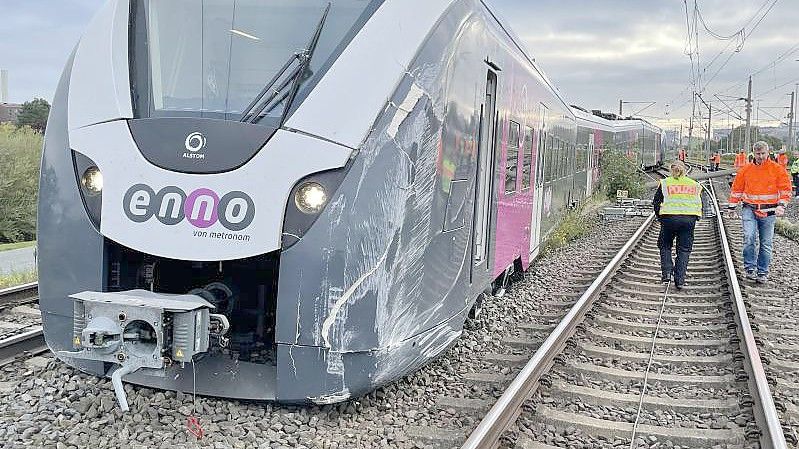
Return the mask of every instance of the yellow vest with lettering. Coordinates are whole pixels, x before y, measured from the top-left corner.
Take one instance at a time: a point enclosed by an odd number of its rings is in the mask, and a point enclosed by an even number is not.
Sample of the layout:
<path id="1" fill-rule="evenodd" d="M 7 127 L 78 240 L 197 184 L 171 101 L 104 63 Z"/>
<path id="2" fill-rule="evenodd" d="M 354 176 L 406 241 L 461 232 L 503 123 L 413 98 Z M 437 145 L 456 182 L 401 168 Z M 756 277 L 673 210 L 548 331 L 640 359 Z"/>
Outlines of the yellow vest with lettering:
<path id="1" fill-rule="evenodd" d="M 702 213 L 701 190 L 701 186 L 695 181 L 688 177 L 684 176 L 679 178 L 667 177 L 661 181 L 661 189 L 664 199 L 660 209 L 660 215 L 692 215 L 701 217 Z"/>

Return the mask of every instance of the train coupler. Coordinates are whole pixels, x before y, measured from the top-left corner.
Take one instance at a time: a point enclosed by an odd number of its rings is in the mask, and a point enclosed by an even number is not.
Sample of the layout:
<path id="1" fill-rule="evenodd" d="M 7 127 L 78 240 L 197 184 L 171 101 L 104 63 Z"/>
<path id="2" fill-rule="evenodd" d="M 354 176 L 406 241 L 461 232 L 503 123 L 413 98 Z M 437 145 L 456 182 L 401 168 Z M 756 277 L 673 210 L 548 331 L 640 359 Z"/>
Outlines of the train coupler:
<path id="1" fill-rule="evenodd" d="M 78 351 L 58 351 L 59 355 L 81 360 L 108 362 L 118 365 L 111 376 L 117 400 L 123 412 L 129 409 L 126 395 L 122 383 L 122 377 L 139 370 L 145 370 L 152 375 L 164 376 L 168 367 L 174 362 L 181 362 L 181 367 L 198 355 L 208 351 L 212 336 L 222 340 L 229 327 L 228 319 L 223 315 L 213 314 L 214 305 L 197 295 L 177 295 L 157 293 L 144 290 L 133 290 L 120 292 L 101 292 L 87 291 L 71 295 L 74 301 L 73 347 Z"/>

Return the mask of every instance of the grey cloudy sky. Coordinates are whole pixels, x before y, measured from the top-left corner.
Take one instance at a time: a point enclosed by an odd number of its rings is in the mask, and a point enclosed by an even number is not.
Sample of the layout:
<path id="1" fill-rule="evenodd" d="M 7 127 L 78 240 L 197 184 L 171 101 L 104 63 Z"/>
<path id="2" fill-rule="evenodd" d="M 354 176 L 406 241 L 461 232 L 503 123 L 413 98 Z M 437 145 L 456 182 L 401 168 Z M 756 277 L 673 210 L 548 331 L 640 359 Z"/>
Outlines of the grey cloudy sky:
<path id="1" fill-rule="evenodd" d="M 685 3 L 679 0 L 488 0 L 508 21 L 532 54 L 570 102 L 589 108 L 617 111 L 619 98 L 628 101 L 657 101 L 655 105 L 640 113 L 666 126 L 678 126 L 691 112 L 691 91 L 688 87 L 692 64 L 686 53 L 688 48 Z M 768 116 L 785 117 L 789 100 L 787 96 L 799 78 L 799 0 L 698 0 L 698 5 L 708 27 L 719 35 L 731 35 L 746 25 L 746 38 L 739 52 L 732 51 L 741 45 L 740 39 L 724 41 L 713 38 L 700 26 L 699 64 L 704 80 L 709 80 L 704 97 L 716 107 L 726 107 L 713 94 L 719 94 L 739 115 L 743 110 L 742 102 L 724 96 L 745 97 L 745 76 L 767 67 L 755 76 L 755 97 L 760 100 L 759 118 L 764 122 L 773 120 Z M 4 20 L 0 32 L 0 67 L 10 70 L 10 101 L 21 102 L 37 97 L 51 98 L 63 65 L 86 25 L 105 0 L 1 0 Z M 635 112 L 643 106 L 625 105 L 625 113 Z M 791 49 L 782 62 L 770 67 L 770 63 Z M 693 0 L 687 0 L 689 14 L 693 11 Z M 721 125 L 727 120 L 723 113 Z M 718 54 L 712 65 L 706 66 Z"/>

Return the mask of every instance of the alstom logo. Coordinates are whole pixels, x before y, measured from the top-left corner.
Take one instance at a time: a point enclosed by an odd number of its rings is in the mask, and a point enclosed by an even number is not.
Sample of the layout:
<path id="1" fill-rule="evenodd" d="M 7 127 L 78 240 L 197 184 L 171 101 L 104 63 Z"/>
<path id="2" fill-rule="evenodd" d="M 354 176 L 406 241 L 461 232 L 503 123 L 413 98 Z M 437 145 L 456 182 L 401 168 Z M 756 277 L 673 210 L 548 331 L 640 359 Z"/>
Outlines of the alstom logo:
<path id="1" fill-rule="evenodd" d="M 211 189 L 199 188 L 187 194 L 177 186 L 167 186 L 161 189 L 156 193 L 151 187 L 144 184 L 138 184 L 131 187 L 123 197 L 123 208 L 126 215 L 132 222 L 143 223 L 154 217 L 164 225 L 176 225 L 185 219 L 194 226 L 198 228 L 208 228 L 218 222 L 227 229 L 231 231 L 241 231 L 248 227 L 253 221 L 255 214 L 255 206 L 253 201 L 246 193 L 239 191 L 229 192 L 221 197 Z"/>

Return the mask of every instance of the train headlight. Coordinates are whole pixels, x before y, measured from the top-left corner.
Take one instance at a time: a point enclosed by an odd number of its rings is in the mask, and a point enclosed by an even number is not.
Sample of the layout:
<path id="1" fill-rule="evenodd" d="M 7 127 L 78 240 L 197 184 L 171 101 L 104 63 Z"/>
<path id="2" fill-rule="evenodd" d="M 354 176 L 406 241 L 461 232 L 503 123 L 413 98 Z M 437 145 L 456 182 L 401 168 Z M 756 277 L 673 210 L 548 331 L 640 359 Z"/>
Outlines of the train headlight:
<path id="1" fill-rule="evenodd" d="M 103 176 L 99 169 L 95 166 L 91 166 L 85 170 L 81 178 L 81 185 L 89 195 L 96 195 L 102 193 L 103 183 Z"/>
<path id="2" fill-rule="evenodd" d="M 315 214 L 321 211 L 328 200 L 328 196 L 326 190 L 321 184 L 314 182 L 308 182 L 300 186 L 300 187 L 296 192 L 294 200 L 297 207 L 300 211 L 306 214 Z"/>

